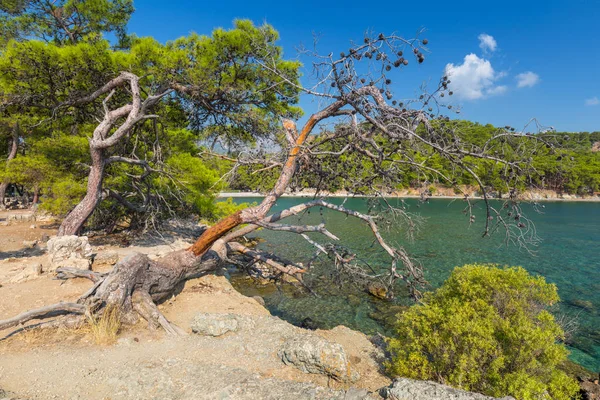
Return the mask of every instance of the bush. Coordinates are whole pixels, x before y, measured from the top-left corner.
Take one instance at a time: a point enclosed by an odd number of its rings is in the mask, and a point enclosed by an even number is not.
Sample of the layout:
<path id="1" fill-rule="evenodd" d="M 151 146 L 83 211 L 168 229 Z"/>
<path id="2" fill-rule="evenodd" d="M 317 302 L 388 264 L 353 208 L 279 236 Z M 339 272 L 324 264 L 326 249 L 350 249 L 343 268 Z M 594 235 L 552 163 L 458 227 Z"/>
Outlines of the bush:
<path id="1" fill-rule="evenodd" d="M 436 291 L 425 296 L 422 304 L 413 306 L 400 317 L 396 328 L 397 336 L 389 341 L 392 358 L 387 367 L 391 374 L 415 379 L 430 380 L 496 397 L 511 395 L 520 400 L 537 399 L 570 399 L 576 396 L 579 388 L 576 381 L 556 368 L 566 360 L 568 352 L 564 345 L 559 343 L 564 333 L 546 308 L 559 301 L 556 285 L 546 283 L 544 277 L 532 277 L 522 267 L 503 268 L 480 265 L 468 265 L 454 270 L 449 279 Z"/>

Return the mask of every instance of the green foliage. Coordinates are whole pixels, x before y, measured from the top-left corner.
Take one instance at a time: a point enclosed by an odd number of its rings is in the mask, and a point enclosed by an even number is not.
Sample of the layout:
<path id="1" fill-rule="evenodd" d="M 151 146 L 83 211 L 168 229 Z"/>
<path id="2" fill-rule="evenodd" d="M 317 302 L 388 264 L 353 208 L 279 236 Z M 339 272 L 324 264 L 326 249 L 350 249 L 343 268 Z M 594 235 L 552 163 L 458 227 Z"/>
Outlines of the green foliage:
<path id="1" fill-rule="evenodd" d="M 213 212 L 211 216 L 213 221 L 218 220 L 222 218 L 233 214 L 238 211 L 256 204 L 254 203 L 235 203 L 232 198 L 227 198 L 226 200 L 218 201 L 214 204 Z"/>
<path id="2" fill-rule="evenodd" d="M 297 117 L 302 113 L 296 105 L 299 62 L 284 60 L 281 48 L 276 45 L 279 35 L 270 25 L 256 26 L 248 20 L 236 21 L 233 29 L 216 29 L 210 36 L 194 34 L 163 45 L 152 38 L 129 37 L 126 49 L 117 50 L 97 34 L 104 32 L 122 32 L 130 13 L 127 0 L 65 0 L 54 4 L 64 13 L 72 12 L 71 4 L 80 4 L 79 13 L 95 10 L 94 18 L 84 21 L 89 32 L 82 29 L 76 40 L 72 40 L 56 27 L 44 27 L 44 20 L 40 18 L 38 31 L 25 33 L 25 20 L 35 13 L 43 13 L 46 3 L 27 1 L 8 5 L 2 16 L 18 34 L 0 51 L 0 97 L 9 127 L 18 119 L 27 116 L 36 130 L 20 135 L 24 152 L 17 157 L 10 180 L 22 182 L 29 191 L 38 185 L 42 192 L 42 207 L 62 215 L 83 196 L 90 160 L 88 140 L 104 110 L 101 98 L 89 104 L 75 106 L 76 100 L 96 90 L 124 70 L 138 74 L 143 93 L 151 94 L 161 86 L 188 87 L 187 93 L 178 92 L 164 98 L 152 111 L 159 119 L 140 123 L 119 145 L 105 150 L 105 156 L 123 156 L 147 162 L 149 171 L 138 165 L 114 162 L 107 165 L 103 184 L 105 197 L 92 223 L 109 226 L 126 215 L 133 226 L 138 226 L 150 215 L 153 220 L 178 214 L 195 213 L 206 219 L 213 219 L 234 208 L 214 204 L 214 193 L 224 186 L 217 179 L 225 166 L 198 158 L 200 140 L 219 141 L 224 145 L 253 143 L 259 137 L 274 136 L 282 116 Z M 48 164 L 40 185 L 24 181 L 15 166 L 42 160 Z M 126 90 L 116 92 L 107 104 L 110 109 L 131 101 Z M 117 7 L 126 11 L 120 22 L 102 15 Z M 278 69 L 286 72 L 286 80 L 260 65 L 274 62 Z M 46 40 L 49 32 L 56 37 L 52 41 L 24 40 L 35 36 Z"/>
<path id="3" fill-rule="evenodd" d="M 566 360 L 568 353 L 564 345 L 558 343 L 563 337 L 563 332 L 546 308 L 559 301 L 556 285 L 546 283 L 543 277 L 532 277 L 521 267 L 503 268 L 480 265 L 468 265 L 454 270 L 449 279 L 436 291 L 426 295 L 422 304 L 414 306 L 400 316 L 396 329 L 397 336 L 389 341 L 392 359 L 387 366 L 391 374 L 417 379 L 433 380 L 467 390 L 474 391 L 497 397 L 511 395 L 520 400 L 549 399 L 572 399 L 578 391 L 578 383 L 556 368 Z"/>
<path id="4" fill-rule="evenodd" d="M 51 182 L 46 189 L 45 194 L 39 208 L 58 216 L 64 216 L 76 206 L 81 200 L 85 194 L 86 190 L 86 182 L 82 180 L 76 180 L 71 176 L 67 175 L 59 178 Z"/>
<path id="5" fill-rule="evenodd" d="M 546 189 L 573 194 L 588 195 L 600 191 L 600 152 L 591 152 L 591 146 L 600 139 L 600 132 L 590 132 L 539 134 L 549 142 L 555 142 L 556 146 L 546 147 L 529 138 L 518 139 L 501 149 L 488 146 L 490 155 L 501 154 L 501 159 L 512 160 L 516 158 L 515 147 L 521 147 L 531 157 L 529 170 L 514 174 L 507 170 L 504 164 L 496 161 L 466 156 L 461 161 L 477 174 L 488 191 L 507 193 L 512 187 L 522 191 L 529 189 Z M 375 136 L 378 145 L 399 163 L 392 169 L 389 162 L 382 162 L 382 169 L 386 169 L 386 174 L 380 174 L 359 152 L 353 151 L 337 154 L 348 144 L 343 139 L 329 141 L 320 149 L 330 153 L 311 157 L 310 165 L 301 165 L 295 178 L 296 188 L 318 188 L 331 191 L 346 190 L 368 192 L 370 188 L 359 183 L 371 183 L 373 187 L 392 190 L 410 187 L 421 188 L 425 182 L 429 185 L 452 186 L 459 185 L 476 186 L 477 182 L 474 177 L 430 149 L 411 142 L 411 147 L 402 149 L 405 154 L 413 158 L 414 162 L 423 164 L 421 169 L 406 162 L 406 157 L 397 153 L 384 138 Z M 446 122 L 432 121 L 433 125 L 456 131 L 464 145 L 482 146 L 499 131 L 497 127 L 459 120 Z M 240 167 L 231 187 L 241 190 L 255 190 L 262 191 L 271 187 L 276 178 L 277 168 L 255 174 L 262 165 Z M 331 134 L 326 131 L 312 137 L 311 142 L 324 140 Z M 345 126 L 340 124 L 335 130 L 344 130 Z M 432 170 L 440 171 L 441 175 Z"/>
<path id="6" fill-rule="evenodd" d="M 104 33 L 114 33 L 122 44 L 127 39 L 125 27 L 134 10 L 132 0 L 60 0 L 56 1 L 34 0 L 1 0 L 0 5 L 0 44 L 11 39 L 24 40 L 32 37 L 60 44 L 76 43 L 84 38 Z"/>

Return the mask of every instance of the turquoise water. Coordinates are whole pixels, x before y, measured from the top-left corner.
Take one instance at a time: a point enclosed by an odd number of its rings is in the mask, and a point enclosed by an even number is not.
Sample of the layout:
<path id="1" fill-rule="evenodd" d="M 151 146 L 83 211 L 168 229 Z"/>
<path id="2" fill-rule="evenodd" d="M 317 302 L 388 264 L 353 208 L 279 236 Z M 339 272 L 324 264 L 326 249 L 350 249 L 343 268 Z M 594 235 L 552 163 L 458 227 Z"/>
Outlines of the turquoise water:
<path id="1" fill-rule="evenodd" d="M 516 247 L 503 245 L 501 234 L 491 238 L 481 238 L 482 224 L 477 223 L 469 227 L 468 218 L 461 212 L 465 204 L 461 201 L 434 199 L 424 204 L 411 199 L 405 200 L 409 211 L 426 219 L 412 242 L 402 230 L 383 232 L 386 239 L 405 248 L 423 267 L 431 289 L 437 287 L 447 278 L 453 267 L 471 263 L 495 263 L 503 265 L 521 265 L 532 273 L 543 275 L 548 281 L 556 284 L 562 301 L 555 311 L 577 319 L 579 328 L 570 341 L 571 359 L 590 369 L 600 372 L 600 203 L 546 202 L 537 213 L 532 205 L 523 205 L 524 212 L 535 222 L 541 242 L 533 255 Z M 367 333 L 388 332 L 390 315 L 397 311 L 389 302 L 382 302 L 351 288 L 339 289 L 323 278 L 331 269 L 325 259 L 316 265 L 309 282 L 319 296 L 299 295 L 292 292 L 272 290 L 262 294 L 271 312 L 296 324 L 308 316 L 321 327 L 328 328 L 343 324 Z M 313 209 L 311 213 L 289 218 L 286 223 L 314 224 L 324 221 L 331 232 L 341 238 L 345 244 L 375 268 L 385 266 L 388 259 L 373 241 L 369 230 L 356 220 L 332 211 Z M 308 262 L 315 250 L 296 234 L 263 230 L 253 235 L 266 239 L 259 247 L 295 261 Z M 303 201 L 299 198 L 281 198 L 273 211 L 290 207 Z M 367 206 L 365 199 L 351 199 L 346 202 L 347 207 L 366 212 Z M 400 291 L 397 303 L 411 304 Z M 479 207 L 478 221 L 483 221 L 483 209 Z M 256 198 L 242 198 L 235 201 L 256 201 Z M 335 203 L 341 203 L 342 199 L 331 199 Z"/>

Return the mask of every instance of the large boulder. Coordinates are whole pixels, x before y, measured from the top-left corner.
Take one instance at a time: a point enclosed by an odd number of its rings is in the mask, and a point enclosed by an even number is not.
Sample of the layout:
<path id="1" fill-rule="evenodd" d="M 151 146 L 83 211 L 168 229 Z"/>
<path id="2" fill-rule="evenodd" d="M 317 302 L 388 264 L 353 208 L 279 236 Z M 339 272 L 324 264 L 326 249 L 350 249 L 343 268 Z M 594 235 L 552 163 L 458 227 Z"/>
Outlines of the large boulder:
<path id="1" fill-rule="evenodd" d="M 382 389 L 380 393 L 385 399 L 394 400 L 493 400 L 495 398 L 476 393 L 469 392 L 433 382 L 427 381 L 421 381 L 404 378 L 398 378 L 388 387 Z M 508 396 L 501 399 L 504 400 L 516 400 L 512 397 Z"/>
<path id="2" fill-rule="evenodd" d="M 319 336 L 313 335 L 296 336 L 286 341 L 278 353 L 279 356 L 286 365 L 291 365 L 306 373 L 324 374 L 337 380 L 345 382 L 350 381 L 354 382 L 359 379 L 359 374 L 351 370 L 349 360 L 343 348 L 340 344 L 331 342 Z"/>
<path id="3" fill-rule="evenodd" d="M 50 259 L 50 263 L 47 271 L 51 272 L 61 267 L 72 267 L 82 269 L 90 269 L 91 265 L 92 248 L 89 243 L 87 236 L 81 236 L 72 235 L 68 236 L 56 236 L 51 238 L 47 244 L 47 248 Z"/>

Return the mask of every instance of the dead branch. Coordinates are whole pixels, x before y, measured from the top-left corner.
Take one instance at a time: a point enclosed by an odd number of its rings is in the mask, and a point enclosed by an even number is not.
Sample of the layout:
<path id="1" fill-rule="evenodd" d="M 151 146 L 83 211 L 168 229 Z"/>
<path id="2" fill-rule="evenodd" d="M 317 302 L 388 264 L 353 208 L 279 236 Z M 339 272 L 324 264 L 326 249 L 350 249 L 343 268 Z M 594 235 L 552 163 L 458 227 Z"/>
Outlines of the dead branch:
<path id="1" fill-rule="evenodd" d="M 15 317 L 0 321 L 0 330 L 2 330 L 23 324 L 34 319 L 43 319 L 63 314 L 84 314 L 87 308 L 83 305 L 75 303 L 59 303 L 43 307 L 25 312 L 16 316 Z"/>

